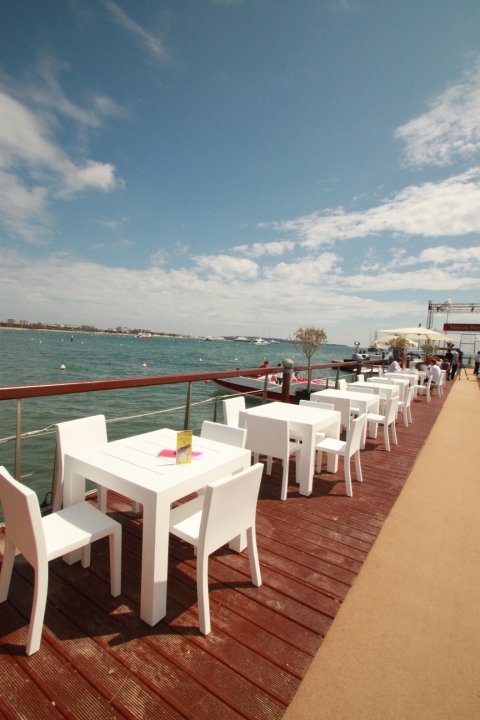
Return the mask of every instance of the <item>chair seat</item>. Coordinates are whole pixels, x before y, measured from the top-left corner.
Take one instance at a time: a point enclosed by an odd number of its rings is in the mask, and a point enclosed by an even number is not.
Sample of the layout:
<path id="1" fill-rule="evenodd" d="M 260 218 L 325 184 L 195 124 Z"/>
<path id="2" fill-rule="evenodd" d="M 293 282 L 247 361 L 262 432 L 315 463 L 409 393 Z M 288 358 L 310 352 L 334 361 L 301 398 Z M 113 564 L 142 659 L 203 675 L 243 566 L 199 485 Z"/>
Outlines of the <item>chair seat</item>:
<path id="1" fill-rule="evenodd" d="M 383 423 L 385 419 L 385 416 L 380 414 L 372 413 L 368 413 L 367 416 L 367 421 L 370 421 L 379 423 Z"/>
<path id="2" fill-rule="evenodd" d="M 334 452 L 341 453 L 344 449 L 346 444 L 345 441 L 339 440 L 332 438 L 327 438 L 325 437 L 322 441 L 316 444 L 316 449 L 321 450 L 327 452 Z"/>
<path id="3" fill-rule="evenodd" d="M 170 513 L 170 531 L 174 533 L 179 538 L 194 545 L 198 542 L 200 527 L 205 499 L 204 493 L 197 497 L 172 509 Z"/>
<path id="4" fill-rule="evenodd" d="M 82 548 L 86 545 L 103 538 L 111 533 L 117 522 L 99 511 L 87 502 L 83 501 L 46 516 L 42 518 L 47 549 L 47 558 L 51 560 L 78 549 Z"/>

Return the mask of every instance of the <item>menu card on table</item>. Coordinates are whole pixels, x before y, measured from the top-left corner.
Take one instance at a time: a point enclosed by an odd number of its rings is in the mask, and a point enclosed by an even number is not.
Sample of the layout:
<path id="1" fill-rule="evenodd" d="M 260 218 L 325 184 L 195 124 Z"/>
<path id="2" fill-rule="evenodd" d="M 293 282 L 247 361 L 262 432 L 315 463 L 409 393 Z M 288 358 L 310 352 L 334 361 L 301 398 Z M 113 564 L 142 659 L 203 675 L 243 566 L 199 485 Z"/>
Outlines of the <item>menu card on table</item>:
<path id="1" fill-rule="evenodd" d="M 176 464 L 187 464 L 191 463 L 192 457 L 192 431 L 181 431 L 177 433 L 176 454 Z"/>

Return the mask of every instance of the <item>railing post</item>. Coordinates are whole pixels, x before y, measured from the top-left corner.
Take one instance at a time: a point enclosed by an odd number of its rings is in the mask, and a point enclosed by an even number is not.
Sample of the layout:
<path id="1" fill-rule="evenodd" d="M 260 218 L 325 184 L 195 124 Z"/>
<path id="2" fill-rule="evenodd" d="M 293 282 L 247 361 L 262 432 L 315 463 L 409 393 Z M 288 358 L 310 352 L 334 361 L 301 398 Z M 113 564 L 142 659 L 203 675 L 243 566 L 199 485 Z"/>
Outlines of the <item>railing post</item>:
<path id="1" fill-rule="evenodd" d="M 282 391 L 281 398 L 282 402 L 290 402 L 290 392 L 291 376 L 293 365 L 293 360 L 286 358 L 282 362 L 283 366 L 283 370 Z"/>
<path id="2" fill-rule="evenodd" d="M 337 367 L 336 371 L 335 388 L 336 389 L 340 388 L 339 387 L 339 380 L 340 368 Z"/>
<path id="3" fill-rule="evenodd" d="M 189 382 L 187 386 L 187 396 L 185 412 L 184 430 L 190 430 L 190 415 L 191 411 L 192 393 L 192 382 Z"/>
<path id="4" fill-rule="evenodd" d="M 21 399 L 17 399 L 16 404 L 16 429 L 15 452 L 14 475 L 16 479 L 20 482 L 21 464 L 21 403 L 22 403 Z"/>
<path id="5" fill-rule="evenodd" d="M 267 371 L 264 377 L 264 384 L 262 398 L 262 404 L 266 403 L 267 399 L 268 385 L 269 379 L 268 381 L 269 376 Z"/>
<path id="6" fill-rule="evenodd" d="M 218 414 L 218 398 L 215 398 L 214 405 L 214 410 L 213 421 L 216 422 L 217 422 Z"/>

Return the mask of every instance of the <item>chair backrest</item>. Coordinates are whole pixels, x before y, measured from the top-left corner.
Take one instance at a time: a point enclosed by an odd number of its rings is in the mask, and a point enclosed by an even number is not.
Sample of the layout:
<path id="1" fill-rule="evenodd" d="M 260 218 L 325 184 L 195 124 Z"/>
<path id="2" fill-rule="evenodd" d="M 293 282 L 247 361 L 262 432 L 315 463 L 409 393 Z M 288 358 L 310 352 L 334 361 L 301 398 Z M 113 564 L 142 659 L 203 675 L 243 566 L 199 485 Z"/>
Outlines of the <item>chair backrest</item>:
<path id="1" fill-rule="evenodd" d="M 405 397 L 404 404 L 407 409 L 411 404 L 413 397 L 413 396 L 415 389 L 414 385 L 410 385 L 407 390 Z"/>
<path id="2" fill-rule="evenodd" d="M 346 379 L 342 378 L 341 377 L 338 381 L 338 388 L 342 390 L 348 389 L 347 388 L 347 383 Z"/>
<path id="3" fill-rule="evenodd" d="M 365 377 L 363 373 L 358 373 L 357 376 L 357 382 L 364 383 L 365 381 Z"/>
<path id="4" fill-rule="evenodd" d="M 277 458 L 288 458 L 289 454 L 289 423 L 285 420 L 274 418 L 268 418 L 247 413 L 246 418 L 246 426 L 247 432 L 246 447 L 253 452 Z"/>
<path id="5" fill-rule="evenodd" d="M 262 463 L 258 463 L 234 475 L 214 481 L 206 487 L 204 503 L 199 535 L 199 546 L 203 546 L 204 554 L 209 554 L 226 543 L 243 531 L 255 526 L 256 507 L 259 491 L 263 468 Z"/>
<path id="6" fill-rule="evenodd" d="M 341 425 L 348 430 L 350 426 L 351 416 L 351 405 L 353 401 L 347 398 L 339 397 L 335 397 L 333 398 L 329 398 L 334 407 L 333 409 L 341 413 Z"/>
<path id="7" fill-rule="evenodd" d="M 56 458 L 55 481 L 55 489 L 53 501 L 53 510 L 56 511 L 60 509 L 63 499 L 64 457 L 65 453 L 69 453 L 87 446 L 90 447 L 96 447 L 107 442 L 107 433 L 105 415 L 96 415 L 56 424 Z"/>
<path id="8" fill-rule="evenodd" d="M 322 402 L 315 400 L 308 400 L 304 399 L 299 402 L 299 406 L 309 406 L 311 407 L 329 410 L 335 410 L 333 403 Z"/>
<path id="9" fill-rule="evenodd" d="M 362 414 L 351 421 L 350 427 L 347 433 L 346 442 L 346 456 L 350 457 L 353 454 L 361 449 L 361 445 L 366 418 L 366 414 Z"/>
<path id="10" fill-rule="evenodd" d="M 347 390 L 351 392 L 357 392 L 375 394 L 379 394 L 379 389 L 371 385 L 371 384 L 367 382 L 365 383 L 356 383 L 347 385 Z"/>
<path id="11" fill-rule="evenodd" d="M 385 413 L 386 423 L 389 425 L 395 422 L 397 413 L 398 397 L 393 397 L 386 401 Z"/>
<path id="12" fill-rule="evenodd" d="M 239 415 L 240 411 L 245 409 L 245 399 L 242 395 L 237 397 L 229 398 L 222 401 L 224 422 L 228 425 L 238 427 L 239 423 Z"/>
<path id="13" fill-rule="evenodd" d="M 0 469 L 0 498 L 5 520 L 5 534 L 9 541 L 21 552 L 31 565 L 38 568 L 42 560 L 46 562 L 47 554 L 46 545 L 38 499 L 34 491 L 14 479 L 3 465 Z"/>
<path id="14" fill-rule="evenodd" d="M 246 438 L 247 433 L 245 429 L 205 420 L 202 423 L 200 436 L 205 438 L 242 448 L 245 448 Z"/>

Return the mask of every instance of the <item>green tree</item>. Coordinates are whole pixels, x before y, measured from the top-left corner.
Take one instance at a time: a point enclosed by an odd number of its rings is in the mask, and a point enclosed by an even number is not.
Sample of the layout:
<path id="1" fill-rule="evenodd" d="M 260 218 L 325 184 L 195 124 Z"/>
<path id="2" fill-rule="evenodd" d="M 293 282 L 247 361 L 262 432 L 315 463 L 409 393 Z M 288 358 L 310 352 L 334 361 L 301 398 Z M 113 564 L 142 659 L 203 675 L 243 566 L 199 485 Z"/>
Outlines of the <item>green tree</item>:
<path id="1" fill-rule="evenodd" d="M 308 379 L 307 390 L 310 391 L 312 370 L 311 365 L 311 361 L 318 348 L 327 341 L 327 335 L 325 329 L 308 326 L 297 329 L 293 335 L 293 341 L 299 351 L 306 357 L 308 366 Z"/>
<path id="2" fill-rule="evenodd" d="M 398 361 L 402 360 L 406 353 L 406 351 L 410 344 L 408 339 L 403 336 L 396 336 L 390 343 L 390 348 L 392 352 L 394 359 Z"/>

